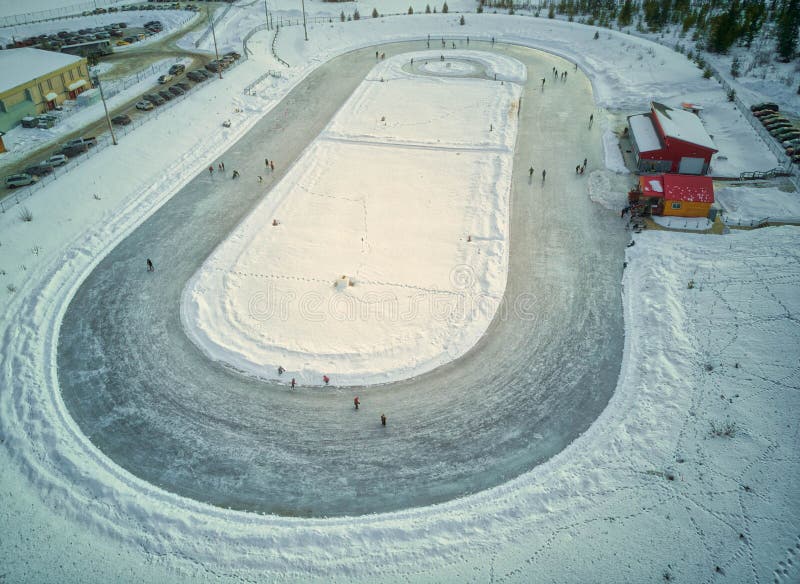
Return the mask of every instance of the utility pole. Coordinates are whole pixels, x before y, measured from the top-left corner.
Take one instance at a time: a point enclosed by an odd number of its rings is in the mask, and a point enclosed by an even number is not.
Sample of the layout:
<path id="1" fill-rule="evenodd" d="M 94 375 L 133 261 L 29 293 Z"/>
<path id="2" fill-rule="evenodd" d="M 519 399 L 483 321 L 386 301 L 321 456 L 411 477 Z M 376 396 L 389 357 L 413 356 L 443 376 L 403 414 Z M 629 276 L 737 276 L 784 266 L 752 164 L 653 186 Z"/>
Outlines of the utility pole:
<path id="1" fill-rule="evenodd" d="M 303 21 L 305 37 L 305 41 L 308 41 L 308 37 L 306 23 L 306 15 L 304 7 L 304 0 L 301 0 L 302 11 L 303 15 Z"/>
<path id="2" fill-rule="evenodd" d="M 113 128 L 102 88 L 102 85 L 98 74 L 93 74 L 93 80 L 97 85 L 100 91 L 101 98 L 104 108 L 106 121 L 112 138 L 113 145 L 118 145 L 118 144 Z"/>
<path id="3" fill-rule="evenodd" d="M 267 0 L 264 0 L 265 14 L 265 18 L 266 22 L 267 30 L 270 30 L 270 22 L 269 13 L 267 5 Z"/>
<path id="4" fill-rule="evenodd" d="M 220 79 L 222 79 L 222 66 L 219 59 L 219 55 L 217 43 L 215 33 L 214 22 L 211 17 L 209 9 L 207 7 L 207 15 L 210 22 L 212 32 L 212 36 L 214 44 L 217 66 L 217 71 Z"/>

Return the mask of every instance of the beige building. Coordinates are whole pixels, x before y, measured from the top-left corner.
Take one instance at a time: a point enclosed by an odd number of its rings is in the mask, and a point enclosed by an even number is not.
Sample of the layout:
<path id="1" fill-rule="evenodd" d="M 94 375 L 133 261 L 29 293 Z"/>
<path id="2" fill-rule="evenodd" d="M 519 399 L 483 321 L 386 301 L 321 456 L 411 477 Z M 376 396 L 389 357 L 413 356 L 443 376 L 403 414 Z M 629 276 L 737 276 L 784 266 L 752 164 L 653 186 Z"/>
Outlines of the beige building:
<path id="1" fill-rule="evenodd" d="M 7 131 L 18 124 L 23 117 L 35 115 L 52 109 L 67 99 L 73 99 L 83 91 L 92 87 L 86 59 L 77 56 L 31 48 L 0 50 L 0 131 Z"/>

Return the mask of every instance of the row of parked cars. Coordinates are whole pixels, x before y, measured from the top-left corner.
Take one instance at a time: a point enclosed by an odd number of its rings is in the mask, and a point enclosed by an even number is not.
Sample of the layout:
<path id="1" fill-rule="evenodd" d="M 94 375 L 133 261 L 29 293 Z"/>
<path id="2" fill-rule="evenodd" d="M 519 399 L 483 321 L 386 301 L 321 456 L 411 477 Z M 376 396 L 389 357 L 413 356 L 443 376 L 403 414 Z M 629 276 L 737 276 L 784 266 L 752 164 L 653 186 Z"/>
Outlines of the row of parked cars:
<path id="1" fill-rule="evenodd" d="M 781 143 L 784 148 L 787 155 L 791 157 L 794 163 L 800 164 L 800 127 L 794 122 L 780 114 L 780 108 L 776 103 L 762 103 L 751 106 L 751 110 L 754 116 L 758 118 L 770 134 Z"/>
<path id="2" fill-rule="evenodd" d="M 63 30 L 52 34 L 43 34 L 19 40 L 12 44 L 6 45 L 6 49 L 35 46 L 57 50 L 64 46 L 90 42 L 98 40 L 106 40 L 112 37 L 124 37 L 123 31 L 128 25 L 124 21 L 103 26 L 84 28 L 74 31 Z"/>
<path id="3" fill-rule="evenodd" d="M 90 148 L 96 146 L 97 140 L 94 136 L 74 139 L 62 144 L 60 150 L 46 159 L 37 164 L 27 167 L 23 172 L 6 177 L 4 181 L 6 188 L 13 189 L 18 187 L 27 186 L 37 182 L 43 177 L 53 173 L 56 167 L 65 165 L 70 158 L 86 152 Z"/>

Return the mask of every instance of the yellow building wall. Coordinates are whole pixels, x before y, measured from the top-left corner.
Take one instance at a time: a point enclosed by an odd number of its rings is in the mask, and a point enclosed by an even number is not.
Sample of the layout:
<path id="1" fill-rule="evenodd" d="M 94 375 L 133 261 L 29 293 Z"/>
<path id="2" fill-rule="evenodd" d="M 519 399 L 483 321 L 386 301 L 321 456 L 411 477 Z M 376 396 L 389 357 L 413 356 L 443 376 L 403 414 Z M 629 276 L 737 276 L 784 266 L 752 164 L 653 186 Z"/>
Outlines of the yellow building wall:
<path id="1" fill-rule="evenodd" d="M 676 201 L 665 201 L 663 216 L 670 216 L 693 217 L 707 217 L 711 206 L 711 203 Z M 674 209 L 673 207 L 673 203 L 680 204 L 680 209 Z"/>
<path id="2" fill-rule="evenodd" d="M 87 81 L 86 90 L 92 86 L 88 71 L 86 59 L 80 61 L 53 71 L 47 75 L 30 81 L 26 84 L 0 94 L 0 99 L 8 108 L 27 99 L 26 90 L 30 92 L 31 100 L 37 107 L 38 114 L 47 110 L 45 96 L 52 91 L 58 95 L 55 103 L 60 104 L 69 98 L 69 92 L 67 88 L 70 84 L 78 80 L 83 79 Z M 53 85 L 51 90 L 48 85 L 48 80 Z"/>

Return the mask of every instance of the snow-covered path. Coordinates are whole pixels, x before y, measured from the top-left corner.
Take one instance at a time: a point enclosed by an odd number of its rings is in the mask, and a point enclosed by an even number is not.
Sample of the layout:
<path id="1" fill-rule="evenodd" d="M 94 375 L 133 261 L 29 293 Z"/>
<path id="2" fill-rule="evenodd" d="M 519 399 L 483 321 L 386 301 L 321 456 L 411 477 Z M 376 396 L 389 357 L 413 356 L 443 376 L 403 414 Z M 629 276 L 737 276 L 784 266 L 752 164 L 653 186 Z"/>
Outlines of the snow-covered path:
<path id="1" fill-rule="evenodd" d="M 571 116 L 587 119 L 592 100 L 587 80 L 577 75 L 542 92 L 536 83 L 526 85 L 512 195 L 511 264 L 507 295 L 489 334 L 463 358 L 421 377 L 395 384 L 357 390 L 363 405 L 357 414 L 352 407 L 353 391 L 333 388 L 291 390 L 244 379 L 209 361 L 183 334 L 178 307 L 186 280 L 262 194 L 253 183 L 203 172 L 108 255 L 81 286 L 64 318 L 59 347 L 59 378 L 65 402 L 86 435 L 115 461 L 142 478 L 183 495 L 224 506 L 293 515 L 342 515 L 384 511 L 439 502 L 501 483 L 555 454 L 585 429 L 603 408 L 617 380 L 622 343 L 619 291 L 624 234 L 613 214 L 596 207 L 582 194 L 586 177 L 576 177 L 572 160 L 548 152 L 548 145 L 534 138 L 558 132 L 566 150 L 583 153 L 592 133 L 584 123 L 564 124 Z M 238 168 L 243 177 L 252 179 L 263 165 L 264 152 L 277 152 L 279 168 L 292 162 L 284 136 L 314 138 L 314 129 L 301 115 L 324 86 L 330 112 L 352 89 L 352 82 L 375 63 L 371 48 L 347 55 L 318 70 L 223 158 L 227 169 Z M 525 62 L 532 77 L 567 64 L 558 58 L 519 47 L 495 48 Z M 533 160 L 549 169 L 549 181 L 528 180 L 527 165 Z M 154 259 L 156 274 L 143 272 L 145 256 Z M 384 412 L 391 421 L 385 433 L 377 421 Z M 594 141 L 591 159 L 599 159 L 599 139 Z M 393 46 L 396 52 L 420 46 Z"/>

